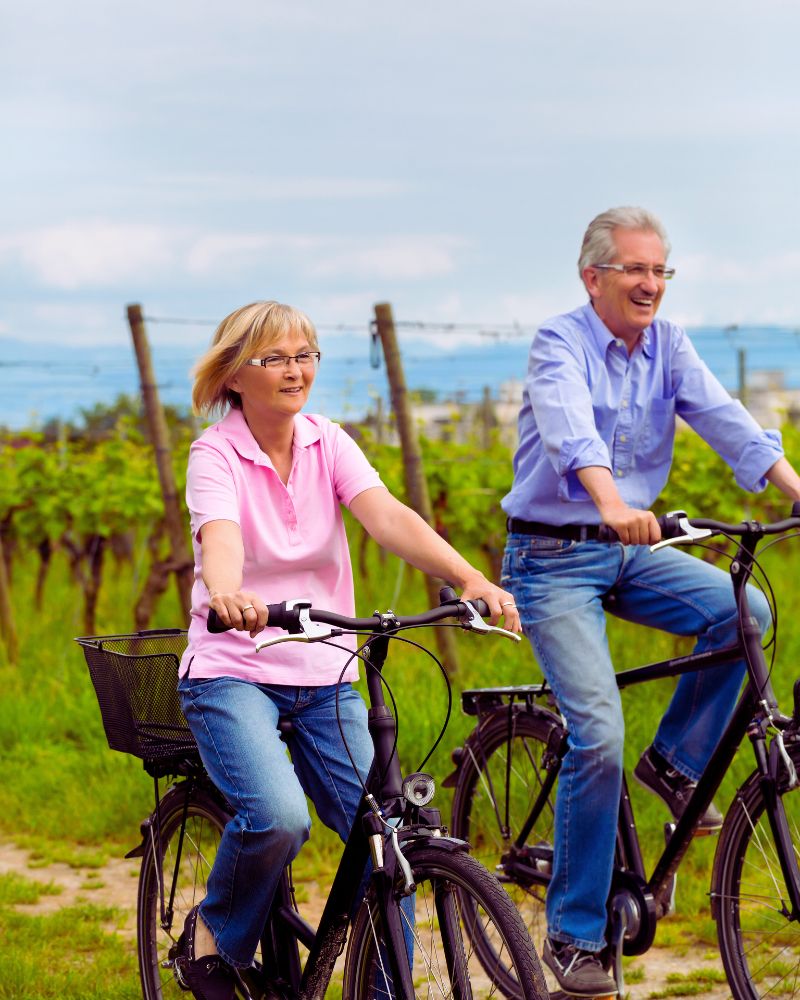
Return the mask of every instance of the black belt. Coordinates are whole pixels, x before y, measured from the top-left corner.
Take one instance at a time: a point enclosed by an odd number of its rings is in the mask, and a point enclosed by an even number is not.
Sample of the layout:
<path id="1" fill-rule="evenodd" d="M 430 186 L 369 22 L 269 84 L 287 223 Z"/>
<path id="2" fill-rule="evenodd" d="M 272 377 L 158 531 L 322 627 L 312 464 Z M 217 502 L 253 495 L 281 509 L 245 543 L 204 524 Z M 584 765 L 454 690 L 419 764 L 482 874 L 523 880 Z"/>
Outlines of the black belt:
<path id="1" fill-rule="evenodd" d="M 598 539 L 601 525 L 580 525 L 574 524 L 557 526 L 533 521 L 527 521 L 512 517 L 507 519 L 507 528 L 509 532 L 530 535 L 538 535 L 560 539 L 581 541 Z"/>

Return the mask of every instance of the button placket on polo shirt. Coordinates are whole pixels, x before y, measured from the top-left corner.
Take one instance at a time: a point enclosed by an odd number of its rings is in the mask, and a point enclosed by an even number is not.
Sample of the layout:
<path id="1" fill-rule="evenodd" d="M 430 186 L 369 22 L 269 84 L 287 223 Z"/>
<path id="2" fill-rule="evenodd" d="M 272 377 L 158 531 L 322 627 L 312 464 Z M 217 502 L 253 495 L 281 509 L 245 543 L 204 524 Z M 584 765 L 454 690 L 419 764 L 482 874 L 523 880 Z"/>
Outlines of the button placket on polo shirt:
<path id="1" fill-rule="evenodd" d="M 296 451 L 287 484 L 284 485 L 285 496 L 284 497 L 284 512 L 288 538 L 291 545 L 298 545 L 302 540 L 302 534 L 300 530 L 298 515 L 294 500 L 295 494 L 293 483 L 297 463 L 300 458 Z"/>

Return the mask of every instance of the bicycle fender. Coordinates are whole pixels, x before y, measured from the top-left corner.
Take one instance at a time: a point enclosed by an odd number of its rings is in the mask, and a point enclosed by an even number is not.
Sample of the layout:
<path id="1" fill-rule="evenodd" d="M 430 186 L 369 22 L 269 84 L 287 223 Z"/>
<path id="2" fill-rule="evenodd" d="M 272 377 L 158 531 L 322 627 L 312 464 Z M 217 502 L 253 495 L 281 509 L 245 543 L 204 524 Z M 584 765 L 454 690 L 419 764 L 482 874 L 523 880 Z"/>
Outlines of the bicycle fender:
<path id="1" fill-rule="evenodd" d="M 140 823 L 140 831 L 142 834 L 142 839 L 140 843 L 127 852 L 124 856 L 125 859 L 142 858 L 146 849 L 148 838 L 148 834 L 151 818 L 149 817 Z"/>
<path id="2" fill-rule="evenodd" d="M 413 868 L 413 856 L 417 848 L 441 850 L 444 854 L 469 853 L 469 843 L 459 838 L 448 836 L 436 836 L 428 834 L 426 835 L 416 835 L 409 839 L 401 841 L 401 846 Z"/>

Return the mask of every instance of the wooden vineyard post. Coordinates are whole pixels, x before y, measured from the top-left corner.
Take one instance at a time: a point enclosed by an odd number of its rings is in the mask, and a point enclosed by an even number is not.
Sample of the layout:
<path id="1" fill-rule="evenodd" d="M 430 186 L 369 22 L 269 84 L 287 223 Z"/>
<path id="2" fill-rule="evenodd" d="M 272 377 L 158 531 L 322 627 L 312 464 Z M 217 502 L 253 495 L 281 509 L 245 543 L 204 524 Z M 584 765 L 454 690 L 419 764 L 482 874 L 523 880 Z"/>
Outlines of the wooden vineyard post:
<path id="1" fill-rule="evenodd" d="M 16 663 L 18 656 L 18 638 L 15 625 L 10 595 L 10 588 L 6 570 L 6 566 L 3 551 L 2 539 L 0 536 L 0 637 L 4 642 L 10 663 Z"/>
<path id="2" fill-rule="evenodd" d="M 128 305 L 127 313 L 140 375 L 142 395 L 150 434 L 154 449 L 165 512 L 165 524 L 169 541 L 171 569 L 175 574 L 181 609 L 188 624 L 191 603 L 191 591 L 193 580 L 193 560 L 187 547 L 183 514 L 179 503 L 171 461 L 171 450 L 167 425 L 155 380 L 151 355 L 141 308 L 139 304 Z"/>
<path id="3" fill-rule="evenodd" d="M 392 408 L 394 412 L 401 444 L 405 485 L 409 503 L 420 516 L 430 525 L 434 524 L 433 513 L 425 477 L 419 441 L 410 406 L 391 305 L 387 303 L 375 304 L 375 318 L 377 331 L 381 340 L 390 389 Z M 458 671 L 458 657 L 452 629 L 436 629 L 435 633 L 439 652 L 448 674 L 452 676 Z M 441 582 L 425 575 L 429 606 L 434 607 L 438 605 Z"/>

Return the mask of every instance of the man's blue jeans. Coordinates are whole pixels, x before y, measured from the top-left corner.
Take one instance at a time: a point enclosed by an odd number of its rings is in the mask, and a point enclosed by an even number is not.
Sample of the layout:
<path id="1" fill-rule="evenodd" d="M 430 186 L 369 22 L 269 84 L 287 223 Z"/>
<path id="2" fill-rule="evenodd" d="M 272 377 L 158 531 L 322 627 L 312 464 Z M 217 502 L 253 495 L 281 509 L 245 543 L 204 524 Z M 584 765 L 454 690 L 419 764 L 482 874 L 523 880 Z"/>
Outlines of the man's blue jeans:
<path id="1" fill-rule="evenodd" d="M 553 874 L 545 902 L 550 937 L 595 952 L 605 945 L 606 905 L 611 880 L 622 773 L 624 726 L 620 697 L 608 648 L 602 598 L 614 588 L 613 613 L 618 617 L 684 636 L 697 635 L 696 651 L 718 649 L 736 641 L 737 613 L 729 574 L 672 547 L 652 553 L 648 547 L 572 541 L 511 533 L 508 537 L 501 582 L 514 595 L 524 628 L 569 728 L 569 747 L 558 779 Z M 744 661 L 682 676 L 652 743 L 677 771 L 697 781 L 732 713 L 745 671 Z M 769 626 L 769 609 L 763 595 L 750 586 L 747 597 L 764 633 Z"/>
<path id="2" fill-rule="evenodd" d="M 346 840 L 363 791 L 343 743 L 336 715 L 336 686 L 302 687 L 257 684 L 229 677 L 206 680 L 184 677 L 179 685 L 182 708 L 197 741 L 205 768 L 235 814 L 225 828 L 200 909 L 202 918 L 214 936 L 219 954 L 234 966 L 245 967 L 251 964 L 282 870 L 296 855 L 308 837 L 311 824 L 305 794 L 311 798 L 322 821 Z M 348 747 L 362 780 L 366 781 L 373 754 L 365 703 L 349 683 L 339 686 L 339 716 Z M 288 757 L 277 727 L 280 715 L 293 719 L 292 761 Z"/>

